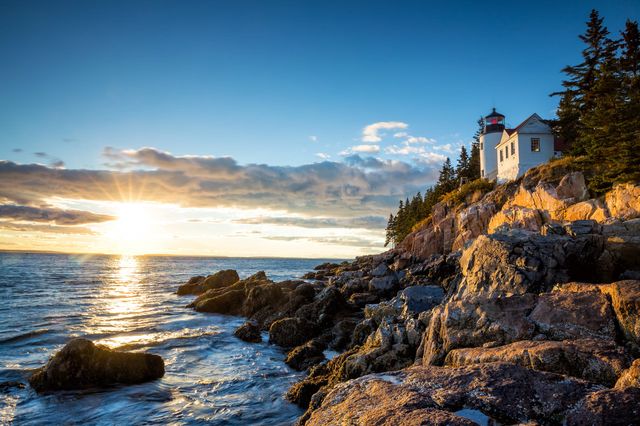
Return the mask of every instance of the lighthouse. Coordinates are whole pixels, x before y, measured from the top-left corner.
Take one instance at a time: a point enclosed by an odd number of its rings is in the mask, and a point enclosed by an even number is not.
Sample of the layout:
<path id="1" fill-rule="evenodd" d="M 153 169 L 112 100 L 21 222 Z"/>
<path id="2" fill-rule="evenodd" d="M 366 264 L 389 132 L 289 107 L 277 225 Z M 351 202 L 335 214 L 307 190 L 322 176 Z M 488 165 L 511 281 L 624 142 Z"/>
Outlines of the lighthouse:
<path id="1" fill-rule="evenodd" d="M 497 166 L 496 146 L 498 145 L 501 139 L 502 133 L 505 128 L 505 116 L 499 113 L 493 108 L 492 112 L 488 115 L 484 117 L 484 126 L 483 131 L 479 138 L 480 142 L 480 159 L 481 177 L 487 179 L 496 179 L 498 173 Z"/>

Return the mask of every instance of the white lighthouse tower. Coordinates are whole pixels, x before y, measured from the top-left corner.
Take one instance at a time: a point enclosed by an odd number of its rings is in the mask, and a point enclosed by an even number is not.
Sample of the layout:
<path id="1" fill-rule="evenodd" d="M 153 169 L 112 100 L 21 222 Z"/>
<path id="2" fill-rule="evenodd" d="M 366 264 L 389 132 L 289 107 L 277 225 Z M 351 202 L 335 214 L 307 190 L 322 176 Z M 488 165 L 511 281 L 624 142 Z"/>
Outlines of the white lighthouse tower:
<path id="1" fill-rule="evenodd" d="M 492 112 L 484 118 L 484 128 L 480 138 L 480 159 L 481 177 L 490 180 L 497 178 L 497 157 L 495 148 L 501 140 L 502 133 L 505 128 L 505 116 L 499 113 L 493 108 Z"/>

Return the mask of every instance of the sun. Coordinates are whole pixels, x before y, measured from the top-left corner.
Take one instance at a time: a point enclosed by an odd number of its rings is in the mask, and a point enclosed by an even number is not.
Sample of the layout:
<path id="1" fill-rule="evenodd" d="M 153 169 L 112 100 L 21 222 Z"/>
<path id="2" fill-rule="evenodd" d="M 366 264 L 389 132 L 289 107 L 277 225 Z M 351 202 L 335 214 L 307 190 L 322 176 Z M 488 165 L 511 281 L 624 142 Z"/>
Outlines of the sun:
<path id="1" fill-rule="evenodd" d="M 148 245 L 148 240 L 150 236 L 150 230 L 151 218 L 148 211 L 143 204 L 129 203 L 121 203 L 117 208 L 116 216 L 117 218 L 114 222 L 110 234 L 120 248 L 120 253 L 131 254 L 141 254 Z"/>

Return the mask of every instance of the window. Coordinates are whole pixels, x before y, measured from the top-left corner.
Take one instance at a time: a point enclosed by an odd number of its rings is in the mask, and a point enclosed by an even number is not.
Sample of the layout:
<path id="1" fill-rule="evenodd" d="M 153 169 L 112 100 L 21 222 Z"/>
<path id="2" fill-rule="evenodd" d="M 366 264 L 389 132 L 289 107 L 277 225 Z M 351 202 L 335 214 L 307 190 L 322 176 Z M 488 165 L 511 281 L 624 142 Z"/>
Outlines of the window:
<path id="1" fill-rule="evenodd" d="M 500 162 L 504 161 L 503 160 L 503 154 L 502 150 L 499 150 Z"/>
<path id="2" fill-rule="evenodd" d="M 480 146 L 481 151 L 483 148 L 483 144 L 481 141 Z"/>
<path id="3" fill-rule="evenodd" d="M 531 151 L 534 152 L 539 152 L 540 150 L 540 139 L 538 138 L 531 138 Z"/>
<path id="4" fill-rule="evenodd" d="M 512 141 L 511 144 L 511 154 L 512 156 L 515 155 L 515 142 Z"/>
<path id="5" fill-rule="evenodd" d="M 505 158 L 508 158 L 509 156 L 509 151 L 508 147 L 505 147 Z"/>
<path id="6" fill-rule="evenodd" d="M 485 169 L 481 170 L 481 176 L 484 177 L 484 170 Z"/>

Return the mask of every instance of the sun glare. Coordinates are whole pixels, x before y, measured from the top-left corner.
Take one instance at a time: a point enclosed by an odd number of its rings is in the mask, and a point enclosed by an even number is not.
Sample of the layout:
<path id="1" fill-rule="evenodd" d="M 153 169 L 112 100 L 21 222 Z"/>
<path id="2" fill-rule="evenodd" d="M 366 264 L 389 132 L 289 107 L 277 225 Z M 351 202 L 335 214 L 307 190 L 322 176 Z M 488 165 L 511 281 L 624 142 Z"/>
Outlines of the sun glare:
<path id="1" fill-rule="evenodd" d="M 123 203 L 117 207 L 117 220 L 113 222 L 113 227 L 110 233 L 120 248 L 120 252 L 126 254 L 141 254 L 147 247 L 146 243 L 150 235 L 150 218 L 143 204 Z"/>

